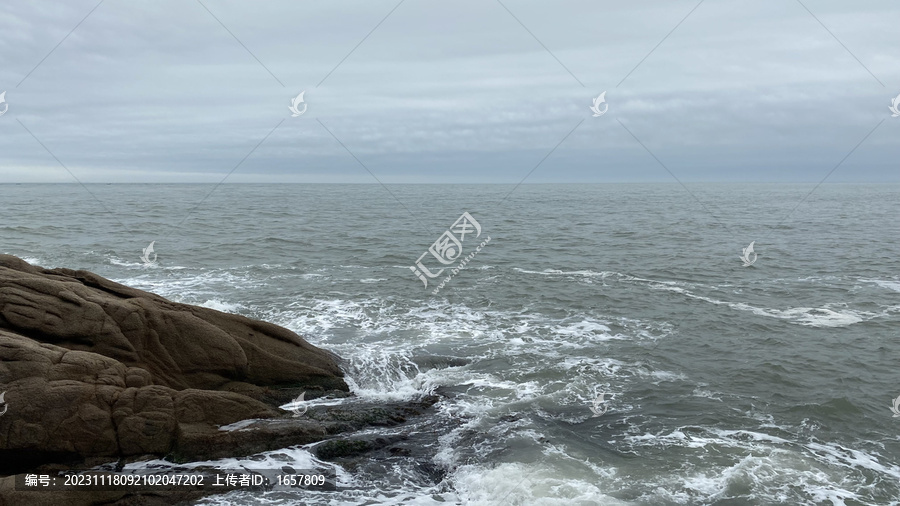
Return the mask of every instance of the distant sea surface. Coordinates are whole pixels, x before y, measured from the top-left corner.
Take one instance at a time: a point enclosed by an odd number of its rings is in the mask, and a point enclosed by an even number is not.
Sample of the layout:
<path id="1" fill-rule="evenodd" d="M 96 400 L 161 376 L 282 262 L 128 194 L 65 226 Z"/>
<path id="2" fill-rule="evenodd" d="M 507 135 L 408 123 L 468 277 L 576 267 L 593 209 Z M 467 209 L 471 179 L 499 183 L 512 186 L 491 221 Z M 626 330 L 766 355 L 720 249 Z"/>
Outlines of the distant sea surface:
<path id="1" fill-rule="evenodd" d="M 198 504 L 285 505 L 467 504 L 482 505 L 896 505 L 900 499 L 900 421 L 889 409 L 900 388 L 900 185 L 799 184 L 672 184 L 532 185 L 388 185 L 0 185 L 0 250 L 42 266 L 84 269 L 165 297 L 277 323 L 344 357 L 348 382 L 357 396 L 379 402 L 413 399 L 432 392 L 442 396 L 428 433 L 412 433 L 432 455 L 426 463 L 399 455 L 387 462 L 339 470 L 340 492 L 237 493 L 203 499 Z M 467 258 L 486 237 L 492 238 L 436 295 L 432 291 L 450 271 L 424 285 L 409 268 L 466 210 L 481 225 L 481 235 L 460 243 Z M 315 462 L 307 447 L 295 447 L 267 453 L 263 458 L 304 468 Z M 753 241 L 758 260 L 744 268 L 739 255 Z M 153 240 L 157 263 L 145 266 L 139 256 Z M 435 271 L 440 265 L 429 252 L 423 261 Z M 411 430 L 403 426 L 380 430 L 385 435 Z"/>

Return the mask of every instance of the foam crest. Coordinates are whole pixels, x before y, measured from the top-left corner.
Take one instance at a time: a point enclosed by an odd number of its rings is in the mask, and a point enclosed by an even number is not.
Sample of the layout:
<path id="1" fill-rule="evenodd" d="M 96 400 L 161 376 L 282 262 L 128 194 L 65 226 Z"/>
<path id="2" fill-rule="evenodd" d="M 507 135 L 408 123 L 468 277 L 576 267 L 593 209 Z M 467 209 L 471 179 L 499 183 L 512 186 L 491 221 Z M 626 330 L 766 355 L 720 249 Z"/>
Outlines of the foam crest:
<path id="1" fill-rule="evenodd" d="M 604 492 L 594 479 L 569 477 L 564 470 L 556 469 L 542 461 L 530 464 L 512 463 L 502 463 L 492 467 L 469 465 L 459 467 L 453 475 L 455 487 L 464 504 L 475 506 L 494 506 L 500 504 L 523 504 L 547 506 L 570 506 L 574 504 L 598 504 L 614 506 L 632 504 L 620 500 Z"/>

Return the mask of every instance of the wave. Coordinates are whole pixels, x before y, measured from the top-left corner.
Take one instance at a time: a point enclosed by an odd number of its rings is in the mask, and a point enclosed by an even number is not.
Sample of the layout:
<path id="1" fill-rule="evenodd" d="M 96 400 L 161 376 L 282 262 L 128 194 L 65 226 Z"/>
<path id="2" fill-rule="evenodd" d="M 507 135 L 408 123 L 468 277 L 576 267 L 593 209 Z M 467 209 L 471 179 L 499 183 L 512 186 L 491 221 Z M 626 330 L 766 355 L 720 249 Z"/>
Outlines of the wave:
<path id="1" fill-rule="evenodd" d="M 656 479 L 642 486 L 648 489 L 640 498 L 648 503 L 669 502 L 680 504 L 705 503 L 709 501 L 741 501 L 747 503 L 767 503 L 778 497 L 791 502 L 845 504 L 845 501 L 875 506 L 870 495 L 861 493 L 873 480 L 896 483 L 900 477 L 900 467 L 881 463 L 885 458 L 874 451 L 847 448 L 835 443 L 808 442 L 802 443 L 758 430 L 730 430 L 706 427 L 686 426 L 667 433 L 634 435 L 623 438 L 639 452 L 641 448 L 656 447 L 668 454 L 689 454 L 700 459 L 706 465 L 684 470 L 658 474 Z M 735 454 L 731 465 L 712 456 Z M 895 492 L 900 493 L 900 489 L 893 485 Z"/>
<path id="2" fill-rule="evenodd" d="M 900 281 L 894 279 L 890 280 L 870 279 L 859 279 L 859 281 L 864 282 L 873 283 L 879 286 L 893 291 L 900 292 Z"/>

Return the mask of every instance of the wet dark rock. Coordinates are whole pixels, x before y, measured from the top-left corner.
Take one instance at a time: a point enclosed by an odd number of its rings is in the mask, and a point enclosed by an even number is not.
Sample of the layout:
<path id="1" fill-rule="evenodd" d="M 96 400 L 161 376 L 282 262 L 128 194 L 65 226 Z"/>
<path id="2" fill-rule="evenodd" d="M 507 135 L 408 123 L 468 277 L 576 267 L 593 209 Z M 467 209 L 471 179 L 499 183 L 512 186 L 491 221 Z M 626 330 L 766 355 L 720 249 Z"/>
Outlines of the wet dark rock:
<path id="1" fill-rule="evenodd" d="M 391 437 L 379 437 L 363 438 L 341 439 L 333 439 L 320 444 L 315 447 L 315 452 L 318 458 L 325 460 L 331 460 L 348 457 L 357 457 L 375 450 L 387 447 L 395 443 L 402 438 L 398 436 Z"/>
<path id="2" fill-rule="evenodd" d="M 442 369 L 450 367 L 459 367 L 467 365 L 471 363 L 470 359 L 458 357 L 431 355 L 427 356 L 412 357 L 411 361 L 421 368 L 424 369 Z"/>
<path id="3" fill-rule="evenodd" d="M 293 445 L 308 444 L 328 439 L 339 434 L 356 431 L 369 427 L 390 427 L 402 424 L 410 417 L 426 415 L 427 410 L 439 399 L 433 395 L 416 401 L 384 405 L 367 402 L 351 401 L 341 407 L 312 407 L 303 416 L 277 419 L 257 419 L 248 421 L 231 430 L 205 431 L 192 432 L 188 430 L 182 432 L 177 451 L 169 455 L 169 459 L 176 462 L 183 462 L 239 455 L 246 455 Z"/>

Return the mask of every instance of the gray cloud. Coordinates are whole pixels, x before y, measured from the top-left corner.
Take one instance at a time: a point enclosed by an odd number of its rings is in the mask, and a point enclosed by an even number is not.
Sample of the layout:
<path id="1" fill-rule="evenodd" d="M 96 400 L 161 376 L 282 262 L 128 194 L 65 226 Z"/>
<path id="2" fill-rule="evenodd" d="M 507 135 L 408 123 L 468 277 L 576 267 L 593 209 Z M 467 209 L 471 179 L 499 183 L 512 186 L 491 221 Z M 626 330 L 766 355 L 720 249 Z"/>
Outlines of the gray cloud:
<path id="1" fill-rule="evenodd" d="M 887 106 L 900 91 L 899 33 L 893 27 L 900 14 L 897 2 L 879 1 L 862 6 L 832 1 L 803 1 L 854 54 L 850 54 L 797 2 L 705 2 L 619 86 L 620 82 L 697 3 L 653 1 L 630 5 L 583 1 L 546 2 L 503 0 L 505 4 L 552 53 L 553 57 L 495 1 L 440 3 L 407 0 L 320 85 L 316 86 L 394 6 L 397 2 L 247 2 L 204 0 L 204 4 L 265 66 L 260 65 L 197 1 L 135 3 L 106 0 L 17 88 L 24 76 L 97 4 L 93 0 L 54 4 L 18 1 L 0 6 L 0 91 L 6 90 L 10 111 L 0 119 L 0 182 L 72 181 L 72 177 L 18 124 L 25 124 L 78 178 L 86 182 L 218 182 L 282 120 L 280 127 L 233 173 L 228 182 L 373 182 L 372 178 L 316 120 L 320 120 L 384 182 L 518 182 L 581 120 L 582 124 L 534 173 L 528 182 L 672 181 L 672 177 L 620 126 L 624 124 L 681 180 L 819 181 L 882 120 L 886 120 L 828 181 L 900 181 L 899 118 L 891 118 Z M 610 113 L 594 119 L 588 109 L 592 98 L 606 89 Z M 286 106 L 303 89 L 309 109 L 303 117 L 291 118 Z"/>

